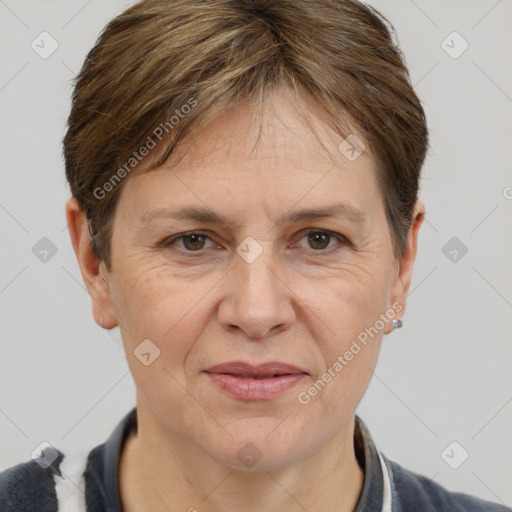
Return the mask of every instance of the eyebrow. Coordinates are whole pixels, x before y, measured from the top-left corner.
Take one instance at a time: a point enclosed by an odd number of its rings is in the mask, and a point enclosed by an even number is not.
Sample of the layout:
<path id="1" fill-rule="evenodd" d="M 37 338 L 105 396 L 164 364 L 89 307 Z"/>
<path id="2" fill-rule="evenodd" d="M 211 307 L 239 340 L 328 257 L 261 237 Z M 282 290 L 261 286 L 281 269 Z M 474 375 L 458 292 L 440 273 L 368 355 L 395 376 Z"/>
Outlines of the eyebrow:
<path id="1" fill-rule="evenodd" d="M 209 209 L 192 206 L 185 206 L 177 209 L 167 208 L 158 208 L 144 212 L 139 218 L 139 222 L 146 223 L 156 218 L 169 218 L 179 220 L 193 220 L 202 223 L 217 224 L 232 229 L 236 228 L 238 223 Z M 320 208 L 309 208 L 300 210 L 292 211 L 279 218 L 276 222 L 277 226 L 286 223 L 296 223 L 307 220 L 323 219 L 337 217 L 343 217 L 356 222 L 360 222 L 366 220 L 367 214 L 363 211 L 351 205 L 343 203 L 340 203 Z"/>

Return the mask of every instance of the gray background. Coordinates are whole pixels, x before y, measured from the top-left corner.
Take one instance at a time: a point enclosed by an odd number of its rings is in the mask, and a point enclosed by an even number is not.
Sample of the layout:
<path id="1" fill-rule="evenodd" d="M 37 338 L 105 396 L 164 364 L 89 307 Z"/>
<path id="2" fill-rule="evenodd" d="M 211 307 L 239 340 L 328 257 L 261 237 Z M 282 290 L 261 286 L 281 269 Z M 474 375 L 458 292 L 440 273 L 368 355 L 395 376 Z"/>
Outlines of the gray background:
<path id="1" fill-rule="evenodd" d="M 394 23 L 415 87 L 427 110 L 433 145 L 424 169 L 421 196 L 427 207 L 427 220 L 420 235 L 419 251 L 403 329 L 385 338 L 374 378 L 357 412 L 369 427 L 379 449 L 393 460 L 448 487 L 512 506 L 512 367 L 511 212 L 512 2 L 508 0 L 383 0 L 370 2 Z M 0 470 L 27 459 L 40 442 L 47 441 L 65 452 L 89 450 L 104 441 L 127 411 L 135 405 L 135 391 L 117 331 L 103 331 L 93 322 L 89 302 L 69 240 L 63 206 L 69 194 L 65 182 L 60 146 L 70 105 L 71 80 L 105 24 L 133 1 L 0 0 L 0 105 L 1 109 L 0 268 Z M 51 34 L 60 47 L 48 58 L 43 60 L 30 46 L 43 30 Z M 447 54 L 441 43 L 455 30 L 469 43 L 469 48 L 456 59 Z M 41 262 L 38 243 L 43 236 L 51 240 L 58 251 Z M 461 49 L 461 40 L 451 37 L 446 42 L 452 53 Z M 459 461 L 464 449 L 470 456 L 457 470 L 447 465 Z M 445 460 L 441 454 L 453 440 L 459 443 Z M 442 249 L 455 236 L 455 245 Z M 462 256 L 461 242 L 469 250 Z"/>

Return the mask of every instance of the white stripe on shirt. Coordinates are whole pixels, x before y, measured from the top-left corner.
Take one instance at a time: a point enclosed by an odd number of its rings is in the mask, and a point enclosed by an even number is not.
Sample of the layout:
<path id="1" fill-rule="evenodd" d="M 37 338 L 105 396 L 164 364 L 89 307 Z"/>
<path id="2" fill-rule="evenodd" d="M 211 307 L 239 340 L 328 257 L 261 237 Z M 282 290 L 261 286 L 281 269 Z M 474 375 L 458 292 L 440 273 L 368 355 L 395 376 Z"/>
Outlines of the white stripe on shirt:
<path id="1" fill-rule="evenodd" d="M 53 475 L 58 504 L 58 512 L 86 512 L 85 487 L 85 478 L 84 473 L 86 468 L 88 453 L 78 453 L 71 455 L 66 455 L 62 461 L 59 468 L 62 475 L 62 478 L 55 474 Z"/>
<path id="2" fill-rule="evenodd" d="M 393 512 L 392 505 L 391 489 L 390 476 L 388 471 L 387 466 L 380 453 L 377 451 L 382 469 L 383 477 L 383 503 L 382 512 Z"/>

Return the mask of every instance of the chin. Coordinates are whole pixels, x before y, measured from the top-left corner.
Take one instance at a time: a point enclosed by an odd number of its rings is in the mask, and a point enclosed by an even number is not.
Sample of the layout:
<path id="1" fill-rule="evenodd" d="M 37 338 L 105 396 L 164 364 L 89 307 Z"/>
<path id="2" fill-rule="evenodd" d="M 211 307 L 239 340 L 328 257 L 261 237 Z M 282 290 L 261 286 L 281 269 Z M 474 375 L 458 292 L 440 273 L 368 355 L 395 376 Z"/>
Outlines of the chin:
<path id="1" fill-rule="evenodd" d="M 253 473 L 257 472 L 278 471 L 289 467 L 300 460 L 296 451 L 296 447 L 280 447 L 279 451 L 276 451 L 275 447 L 267 446 L 250 442 L 243 443 L 245 444 L 238 445 L 235 453 L 231 452 L 227 454 L 219 455 L 218 460 L 228 467 L 236 471 L 249 472 Z"/>
<path id="2" fill-rule="evenodd" d="M 233 469 L 252 472 L 265 471 L 274 471 L 283 469 L 311 455 L 315 450 L 313 446 L 308 446 L 303 434 L 284 427 L 283 418 L 267 417 L 259 417 L 240 420 L 225 425 L 225 429 L 231 436 L 226 434 L 222 440 L 212 446 L 221 447 L 221 451 L 211 455 L 219 461 Z"/>

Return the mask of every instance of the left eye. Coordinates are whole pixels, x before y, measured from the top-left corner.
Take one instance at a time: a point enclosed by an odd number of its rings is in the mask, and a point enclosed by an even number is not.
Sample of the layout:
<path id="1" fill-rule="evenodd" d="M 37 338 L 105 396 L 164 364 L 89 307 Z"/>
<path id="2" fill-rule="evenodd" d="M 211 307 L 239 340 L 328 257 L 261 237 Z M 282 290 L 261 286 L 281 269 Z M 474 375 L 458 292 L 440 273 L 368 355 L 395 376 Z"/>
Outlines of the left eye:
<path id="1" fill-rule="evenodd" d="M 179 248 L 188 252 L 198 252 L 204 249 L 207 241 L 212 242 L 211 238 L 206 234 L 199 232 L 190 232 L 175 236 L 163 242 L 162 246 L 167 248 L 180 242 Z M 326 249 L 330 249 L 335 246 L 335 242 L 343 244 L 344 238 L 340 235 L 327 231 L 321 231 L 318 230 L 305 233 L 299 240 L 305 240 L 311 250 L 316 252 L 323 251 L 327 252 Z"/>
<path id="2" fill-rule="evenodd" d="M 301 239 L 306 239 L 309 246 L 311 248 L 315 251 L 320 251 L 334 247 L 328 245 L 334 241 L 342 242 L 343 238 L 339 235 L 326 231 L 310 231 L 304 235 Z"/>

